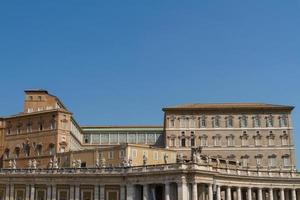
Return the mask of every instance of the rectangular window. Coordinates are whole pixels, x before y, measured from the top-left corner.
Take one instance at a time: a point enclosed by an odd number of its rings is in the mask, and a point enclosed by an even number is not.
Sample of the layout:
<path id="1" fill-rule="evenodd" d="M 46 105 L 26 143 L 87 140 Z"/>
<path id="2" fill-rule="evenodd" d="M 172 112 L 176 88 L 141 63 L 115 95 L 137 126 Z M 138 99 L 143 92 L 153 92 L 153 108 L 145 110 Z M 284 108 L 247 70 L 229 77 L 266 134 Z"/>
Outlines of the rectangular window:
<path id="1" fill-rule="evenodd" d="M 171 138 L 171 142 L 170 146 L 173 147 L 175 147 L 175 138 Z"/>
<path id="2" fill-rule="evenodd" d="M 124 150 L 120 150 L 119 153 L 119 158 L 121 158 L 121 159 L 125 157 L 125 151 Z"/>
<path id="3" fill-rule="evenodd" d="M 92 197 L 93 199 L 93 194 L 92 190 L 82 190 L 81 193 L 81 200 L 93 200 Z"/>
<path id="4" fill-rule="evenodd" d="M 200 140 L 202 148 L 203 147 L 208 146 L 207 142 L 207 138 L 206 137 L 202 137 Z"/>
<path id="5" fill-rule="evenodd" d="M 108 154 L 108 159 L 114 159 L 114 151 L 109 151 Z"/>
<path id="6" fill-rule="evenodd" d="M 101 137 L 100 135 L 101 139 L 101 144 L 109 144 L 109 134 L 107 133 L 101 133 Z"/>
<path id="7" fill-rule="evenodd" d="M 135 159 L 137 156 L 137 150 L 136 149 L 132 149 L 131 151 L 131 155 L 132 159 Z"/>
<path id="8" fill-rule="evenodd" d="M 276 167 L 276 157 L 270 157 L 269 160 L 269 166 L 272 167 Z"/>
<path id="9" fill-rule="evenodd" d="M 191 146 L 194 147 L 195 145 L 195 139 L 193 138 L 191 138 Z"/>
<path id="10" fill-rule="evenodd" d="M 68 200 L 69 199 L 68 194 L 68 190 L 59 190 L 58 193 L 58 200 Z"/>
<path id="11" fill-rule="evenodd" d="M 146 137 L 145 133 L 139 133 L 138 136 L 138 143 L 141 144 L 145 144 L 146 142 Z"/>
<path id="12" fill-rule="evenodd" d="M 119 133 L 119 143 L 126 143 L 127 142 L 127 138 L 126 133 Z"/>
<path id="13" fill-rule="evenodd" d="M 283 166 L 285 167 L 289 167 L 290 165 L 290 160 L 288 156 L 284 156 L 283 159 Z"/>
<path id="14" fill-rule="evenodd" d="M 118 142 L 118 134 L 116 133 L 110 133 L 109 136 L 110 140 L 110 144 L 117 144 Z"/>
<path id="15" fill-rule="evenodd" d="M 100 135 L 98 134 L 92 134 L 92 144 L 99 144 L 100 142 Z"/>
<path id="16" fill-rule="evenodd" d="M 159 158 L 158 154 L 158 153 L 159 152 L 155 151 L 153 153 L 153 160 L 158 160 L 158 156 Z"/>

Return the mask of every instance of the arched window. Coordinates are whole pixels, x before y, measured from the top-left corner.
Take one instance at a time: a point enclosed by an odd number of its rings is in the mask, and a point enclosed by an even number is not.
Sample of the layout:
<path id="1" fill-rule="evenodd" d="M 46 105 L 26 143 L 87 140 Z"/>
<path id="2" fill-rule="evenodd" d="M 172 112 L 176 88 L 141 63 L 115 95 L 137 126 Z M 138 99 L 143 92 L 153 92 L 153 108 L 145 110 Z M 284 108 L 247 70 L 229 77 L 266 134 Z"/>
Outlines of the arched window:
<path id="1" fill-rule="evenodd" d="M 28 142 L 27 143 L 23 143 L 23 149 L 26 157 L 30 156 L 30 146 Z"/>
<path id="2" fill-rule="evenodd" d="M 42 144 L 37 144 L 36 147 L 36 153 L 38 156 L 42 155 Z"/>
<path id="3" fill-rule="evenodd" d="M 27 133 L 31 133 L 32 131 L 32 123 L 30 119 L 27 123 L 27 128 L 26 129 Z"/>
<path id="4" fill-rule="evenodd" d="M 195 136 L 193 130 L 191 133 L 191 139 L 190 143 L 191 141 L 191 146 L 194 147 L 195 145 Z"/>

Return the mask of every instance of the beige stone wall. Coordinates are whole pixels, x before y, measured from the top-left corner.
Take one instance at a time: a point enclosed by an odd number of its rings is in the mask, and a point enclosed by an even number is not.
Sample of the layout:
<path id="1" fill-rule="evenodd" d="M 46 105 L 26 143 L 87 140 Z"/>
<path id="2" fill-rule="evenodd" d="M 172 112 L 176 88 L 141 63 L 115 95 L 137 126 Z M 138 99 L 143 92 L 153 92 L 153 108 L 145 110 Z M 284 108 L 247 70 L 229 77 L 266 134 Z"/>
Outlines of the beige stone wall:
<path id="1" fill-rule="evenodd" d="M 292 119 L 290 111 L 284 110 L 256 110 L 246 111 L 242 110 L 228 111 L 220 110 L 218 111 L 167 111 L 165 114 L 165 132 L 166 130 L 165 145 L 171 149 L 175 149 L 186 156 L 190 158 L 191 140 L 194 139 L 194 147 L 202 146 L 201 140 L 207 139 L 207 145 L 203 146 L 203 153 L 224 158 L 232 158 L 240 160 L 245 156 L 249 156 L 248 162 L 251 167 L 256 167 L 257 161 L 256 156 L 262 156 L 262 166 L 267 168 L 269 164 L 269 157 L 276 154 L 276 164 L 277 168 L 283 165 L 283 156 L 290 156 L 290 163 L 288 167 L 291 167 L 295 165 L 295 153 L 293 137 Z M 288 118 L 287 126 L 282 127 L 279 120 L 282 115 L 286 115 Z M 266 121 L 270 114 L 273 118 L 273 127 L 268 127 Z M 220 127 L 213 127 L 213 121 L 216 116 L 219 116 Z M 247 127 L 241 127 L 241 122 L 240 121 L 243 116 L 247 116 Z M 260 127 L 254 127 L 254 117 L 259 116 L 260 120 Z M 227 120 L 229 116 L 233 116 L 233 127 L 228 127 Z M 202 127 L 200 123 L 203 116 L 205 116 L 206 122 L 205 127 Z M 180 120 L 188 118 L 189 123 L 187 124 L 180 123 Z M 246 137 L 248 138 L 246 144 L 242 144 L 242 138 Z M 184 139 L 186 144 L 184 148 L 182 145 L 182 139 Z M 193 119 L 196 121 L 193 123 L 189 122 Z M 229 142 L 230 138 L 233 138 L 233 142 Z M 219 143 L 215 141 L 219 138 Z M 286 141 L 282 140 L 287 137 Z M 175 147 L 173 145 L 175 141 Z"/>

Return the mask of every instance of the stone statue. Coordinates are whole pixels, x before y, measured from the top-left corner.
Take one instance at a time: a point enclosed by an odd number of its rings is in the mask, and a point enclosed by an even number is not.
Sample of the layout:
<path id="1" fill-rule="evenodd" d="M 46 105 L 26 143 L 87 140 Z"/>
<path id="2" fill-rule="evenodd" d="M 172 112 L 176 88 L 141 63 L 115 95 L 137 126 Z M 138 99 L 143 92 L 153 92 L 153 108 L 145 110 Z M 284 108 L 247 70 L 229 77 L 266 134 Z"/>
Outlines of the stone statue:
<path id="1" fill-rule="evenodd" d="M 168 164 L 168 155 L 166 154 L 164 154 L 164 164 Z"/>
<path id="2" fill-rule="evenodd" d="M 50 170 L 53 166 L 53 161 L 51 157 L 49 161 L 48 167 Z"/>
<path id="3" fill-rule="evenodd" d="M 37 161 L 34 159 L 33 158 L 32 164 L 32 168 L 35 169 L 37 168 Z"/>
<path id="4" fill-rule="evenodd" d="M 147 157 L 144 153 L 143 158 L 143 165 L 147 165 Z"/>
<path id="5" fill-rule="evenodd" d="M 132 159 L 129 159 L 128 163 L 128 167 L 132 167 Z"/>
<path id="6" fill-rule="evenodd" d="M 72 167 L 75 168 L 76 168 L 76 161 L 74 159 L 72 162 Z"/>
<path id="7" fill-rule="evenodd" d="M 96 159 L 96 165 L 95 163 L 96 168 L 99 168 L 100 164 L 99 166 L 99 158 Z"/>
<path id="8" fill-rule="evenodd" d="M 14 159 L 12 163 L 12 168 L 15 169 L 16 169 L 16 160 Z"/>
<path id="9" fill-rule="evenodd" d="M 54 156 L 53 161 L 53 167 L 54 169 L 58 169 L 58 161 L 56 156 Z"/>
<path id="10" fill-rule="evenodd" d="M 104 157 L 101 157 L 100 164 L 100 168 L 105 168 L 106 166 L 106 161 Z"/>
<path id="11" fill-rule="evenodd" d="M 77 161 L 77 167 L 80 168 L 81 168 L 82 161 L 79 159 Z"/>
<path id="12" fill-rule="evenodd" d="M 32 161 L 33 160 L 29 159 L 28 164 L 28 168 L 32 168 Z"/>
<path id="13" fill-rule="evenodd" d="M 10 170 L 12 167 L 12 162 L 13 161 L 9 160 L 9 166 Z"/>
<path id="14" fill-rule="evenodd" d="M 219 157 L 216 158 L 217 164 L 218 169 L 220 166 L 220 161 Z"/>

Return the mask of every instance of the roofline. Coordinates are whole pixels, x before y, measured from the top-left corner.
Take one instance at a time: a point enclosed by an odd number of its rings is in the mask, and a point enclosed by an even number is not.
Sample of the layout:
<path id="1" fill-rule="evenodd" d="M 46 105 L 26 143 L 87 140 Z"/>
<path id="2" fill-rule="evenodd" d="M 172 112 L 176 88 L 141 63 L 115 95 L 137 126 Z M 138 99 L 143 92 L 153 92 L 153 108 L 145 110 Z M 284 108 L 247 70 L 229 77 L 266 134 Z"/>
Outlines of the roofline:
<path id="1" fill-rule="evenodd" d="M 84 126 L 79 126 L 84 129 L 85 128 L 113 128 L 111 129 L 116 128 L 163 128 L 163 125 L 82 125 Z"/>
<path id="2" fill-rule="evenodd" d="M 20 113 L 18 114 L 5 117 L 1 118 L 4 119 L 10 119 L 20 117 L 25 117 L 33 115 L 37 115 L 42 114 L 56 112 L 61 112 L 65 113 L 72 114 L 72 113 L 66 110 L 62 109 L 54 109 L 50 110 L 46 110 L 37 112 L 27 113 Z"/>

